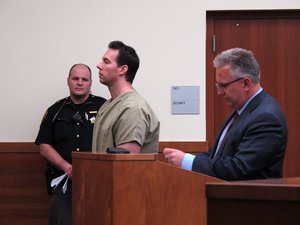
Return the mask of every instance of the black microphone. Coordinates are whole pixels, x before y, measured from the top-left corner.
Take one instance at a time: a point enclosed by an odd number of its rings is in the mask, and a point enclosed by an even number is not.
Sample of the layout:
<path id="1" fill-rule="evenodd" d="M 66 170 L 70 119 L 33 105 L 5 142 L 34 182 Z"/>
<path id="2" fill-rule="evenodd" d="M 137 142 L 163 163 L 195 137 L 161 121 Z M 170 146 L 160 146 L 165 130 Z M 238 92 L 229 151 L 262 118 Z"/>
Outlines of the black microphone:
<path id="1" fill-rule="evenodd" d="M 77 114 L 76 112 L 73 116 L 73 120 L 76 122 L 79 122 L 83 124 L 89 131 L 92 135 L 92 130 L 91 129 L 83 120 L 80 114 L 79 113 L 78 111 Z"/>

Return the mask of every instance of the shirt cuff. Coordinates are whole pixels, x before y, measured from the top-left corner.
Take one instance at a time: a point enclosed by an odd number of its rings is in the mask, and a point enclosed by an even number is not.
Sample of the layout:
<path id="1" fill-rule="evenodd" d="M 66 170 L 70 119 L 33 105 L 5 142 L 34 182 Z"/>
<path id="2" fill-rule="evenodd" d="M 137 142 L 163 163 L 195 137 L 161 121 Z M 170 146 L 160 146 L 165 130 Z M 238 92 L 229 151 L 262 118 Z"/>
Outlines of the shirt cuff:
<path id="1" fill-rule="evenodd" d="M 186 170 L 192 171 L 192 167 L 195 156 L 196 155 L 191 155 L 193 154 L 186 153 L 184 156 L 181 167 L 182 168 Z"/>

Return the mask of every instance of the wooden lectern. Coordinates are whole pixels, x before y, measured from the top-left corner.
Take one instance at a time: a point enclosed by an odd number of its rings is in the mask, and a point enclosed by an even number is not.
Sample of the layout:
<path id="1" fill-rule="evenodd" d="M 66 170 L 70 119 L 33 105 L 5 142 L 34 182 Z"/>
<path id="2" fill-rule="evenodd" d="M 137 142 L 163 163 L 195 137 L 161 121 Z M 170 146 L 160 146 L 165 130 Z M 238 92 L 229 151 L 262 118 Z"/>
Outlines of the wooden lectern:
<path id="1" fill-rule="evenodd" d="M 205 186 L 206 182 L 226 182 L 215 178 L 181 169 L 157 160 L 157 154 L 116 154 L 76 152 L 72 153 L 73 175 L 73 225 L 184 225 L 206 225 L 206 209 Z"/>

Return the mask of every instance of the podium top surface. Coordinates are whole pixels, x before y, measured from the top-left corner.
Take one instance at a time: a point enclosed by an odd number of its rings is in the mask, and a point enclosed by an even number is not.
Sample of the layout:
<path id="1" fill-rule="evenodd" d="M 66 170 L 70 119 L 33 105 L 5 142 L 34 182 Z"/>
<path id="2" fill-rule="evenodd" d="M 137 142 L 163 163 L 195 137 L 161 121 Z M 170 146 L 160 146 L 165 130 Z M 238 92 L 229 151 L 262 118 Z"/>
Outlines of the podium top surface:
<path id="1" fill-rule="evenodd" d="M 127 154 L 110 154 L 103 152 L 96 153 L 90 152 L 72 152 L 72 158 L 75 159 L 86 159 L 93 160 L 112 161 L 153 161 L 157 160 L 157 154 L 131 154 L 133 153 Z"/>

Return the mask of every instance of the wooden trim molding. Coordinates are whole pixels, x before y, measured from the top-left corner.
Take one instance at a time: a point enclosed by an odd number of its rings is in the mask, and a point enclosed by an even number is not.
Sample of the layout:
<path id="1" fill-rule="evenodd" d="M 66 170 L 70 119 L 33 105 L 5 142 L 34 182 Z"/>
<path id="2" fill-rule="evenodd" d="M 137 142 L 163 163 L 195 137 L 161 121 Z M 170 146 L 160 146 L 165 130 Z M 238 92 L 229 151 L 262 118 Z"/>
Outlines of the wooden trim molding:
<path id="1" fill-rule="evenodd" d="M 39 152 L 39 147 L 35 144 L 32 142 L 0 142 L 0 153 L 4 152 L 7 153 L 13 153 L 20 152 L 18 153 L 24 152 L 28 153 L 33 152 Z"/>
<path id="2" fill-rule="evenodd" d="M 185 152 L 194 153 L 202 152 L 208 150 L 208 142 L 202 141 L 204 142 L 196 142 L 176 141 L 162 141 L 164 142 L 159 142 L 159 152 L 162 152 L 164 148 L 174 148 L 179 149 Z M 32 142 L 0 142 L 0 153 L 3 152 L 9 153 L 22 152 L 39 152 L 39 147 Z"/>
<path id="3" fill-rule="evenodd" d="M 191 142 L 177 141 L 173 141 L 171 142 L 159 142 L 159 152 L 162 152 L 164 148 L 173 148 L 181 150 L 185 152 L 194 153 L 196 153 L 206 151 L 208 150 L 208 142 Z"/>
<path id="4" fill-rule="evenodd" d="M 158 160 L 166 162 L 166 160 L 163 154 L 163 149 L 166 148 L 173 148 L 181 150 L 188 153 L 195 154 L 207 151 L 209 147 L 209 143 L 204 141 L 202 142 L 198 142 L 172 141 L 164 141 L 159 143 Z M 39 147 L 32 142 L 0 142 L 0 154 L 6 154 L 24 153 L 22 154 L 29 153 L 37 153 L 33 155 L 39 154 Z"/>

